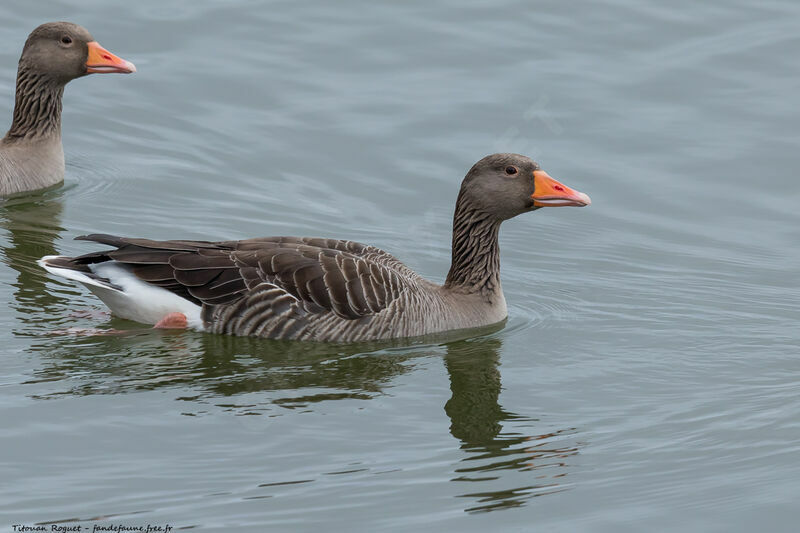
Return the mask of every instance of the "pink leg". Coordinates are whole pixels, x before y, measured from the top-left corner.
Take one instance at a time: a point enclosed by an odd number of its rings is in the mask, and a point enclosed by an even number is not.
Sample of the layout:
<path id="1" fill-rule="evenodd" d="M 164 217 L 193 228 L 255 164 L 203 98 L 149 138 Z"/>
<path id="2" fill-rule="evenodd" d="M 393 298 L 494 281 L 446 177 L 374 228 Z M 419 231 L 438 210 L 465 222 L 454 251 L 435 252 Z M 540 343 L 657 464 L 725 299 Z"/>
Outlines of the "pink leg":
<path id="1" fill-rule="evenodd" d="M 186 315 L 178 312 L 173 312 L 166 315 L 154 325 L 154 329 L 186 329 L 188 325 Z"/>

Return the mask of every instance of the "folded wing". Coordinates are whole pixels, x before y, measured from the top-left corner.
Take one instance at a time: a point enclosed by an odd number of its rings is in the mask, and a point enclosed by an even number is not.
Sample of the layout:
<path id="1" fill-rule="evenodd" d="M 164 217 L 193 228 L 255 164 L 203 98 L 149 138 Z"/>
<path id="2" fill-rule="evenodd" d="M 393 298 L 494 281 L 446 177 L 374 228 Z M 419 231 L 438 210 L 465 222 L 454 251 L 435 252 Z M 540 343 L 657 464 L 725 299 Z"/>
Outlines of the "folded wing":
<path id="1" fill-rule="evenodd" d="M 276 237 L 223 242 L 191 241 L 158 241 L 94 234 L 78 238 L 112 246 L 117 249 L 89 254 L 72 259 L 74 267 L 113 260 L 125 266 L 141 280 L 168 290 L 195 303 L 211 307 L 232 305 L 247 300 L 250 307 L 259 303 L 265 307 L 272 306 L 271 313 L 284 308 L 303 313 L 332 313 L 344 319 L 356 319 L 380 312 L 405 291 L 413 288 L 420 278 L 394 257 L 380 249 L 349 241 L 327 239 Z"/>

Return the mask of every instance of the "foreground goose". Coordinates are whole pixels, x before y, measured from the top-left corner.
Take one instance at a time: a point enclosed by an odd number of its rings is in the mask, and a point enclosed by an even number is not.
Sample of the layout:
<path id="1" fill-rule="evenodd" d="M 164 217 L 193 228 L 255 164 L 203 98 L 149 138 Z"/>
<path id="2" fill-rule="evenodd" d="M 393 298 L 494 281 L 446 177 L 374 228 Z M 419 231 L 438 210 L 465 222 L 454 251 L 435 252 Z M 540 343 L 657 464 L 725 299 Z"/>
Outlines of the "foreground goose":
<path id="1" fill-rule="evenodd" d="M 502 221 L 545 206 L 589 206 L 590 198 L 551 179 L 532 159 L 516 154 L 494 154 L 477 162 L 464 178 L 455 208 L 451 267 L 443 286 L 427 281 L 384 250 L 350 241 L 319 238 L 274 237 L 222 242 L 190 241 L 156 241 L 96 234 L 80 237 L 116 248 L 75 257 L 45 256 L 38 262 L 50 273 L 83 283 L 118 316 L 164 328 L 189 327 L 210 332 L 287 339 L 345 342 L 407 337 L 494 324 L 507 318 L 507 307 L 500 283 L 498 233 Z"/>
<path id="2" fill-rule="evenodd" d="M 9 131 L 0 141 L 0 196 L 4 196 L 49 187 L 62 181 L 64 176 L 64 157 L 61 140 L 61 111 L 64 86 L 73 79 L 92 73 L 130 73 L 136 70 L 133 64 L 115 56 L 100 46 L 84 27 L 66 22 L 51 22 L 37 27 L 28 37 L 19 61 L 13 122 Z"/>

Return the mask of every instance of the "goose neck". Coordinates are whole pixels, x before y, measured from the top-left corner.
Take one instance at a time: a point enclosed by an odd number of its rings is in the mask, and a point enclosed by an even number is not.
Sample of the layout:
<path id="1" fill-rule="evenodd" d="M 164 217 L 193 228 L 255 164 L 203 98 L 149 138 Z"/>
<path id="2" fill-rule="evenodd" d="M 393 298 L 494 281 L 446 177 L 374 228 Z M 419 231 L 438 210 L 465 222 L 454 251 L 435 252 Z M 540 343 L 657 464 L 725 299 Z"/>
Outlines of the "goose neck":
<path id="1" fill-rule="evenodd" d="M 500 268 L 498 235 L 501 221 L 490 214 L 476 208 L 462 193 L 458 199 L 454 216 L 451 266 L 444 287 L 459 292 L 473 293 L 477 292 L 490 295 L 500 290 L 499 273 Z"/>
<path id="2" fill-rule="evenodd" d="M 61 121 L 62 99 L 64 85 L 46 78 L 27 68 L 21 63 L 18 71 L 14 112 L 12 125 L 5 138 L 6 142 L 11 142 L 23 139 L 41 139 L 53 137 L 60 139 L 61 133 Z"/>

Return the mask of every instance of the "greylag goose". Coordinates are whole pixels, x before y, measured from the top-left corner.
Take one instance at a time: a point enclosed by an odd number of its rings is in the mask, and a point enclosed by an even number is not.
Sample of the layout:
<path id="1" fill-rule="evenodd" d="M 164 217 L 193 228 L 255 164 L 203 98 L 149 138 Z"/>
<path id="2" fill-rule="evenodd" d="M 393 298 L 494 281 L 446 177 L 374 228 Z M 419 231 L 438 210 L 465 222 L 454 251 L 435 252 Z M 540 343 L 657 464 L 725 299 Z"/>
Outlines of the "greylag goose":
<path id="1" fill-rule="evenodd" d="M 19 60 L 13 121 L 10 129 L 0 141 L 0 197 L 45 188 L 61 182 L 64 176 L 64 157 L 61 139 L 61 118 L 63 87 L 73 79 L 92 73 L 130 73 L 136 70 L 133 64 L 113 55 L 98 44 L 85 28 L 69 22 L 52 22 L 38 26 L 28 37 Z"/>
<path id="2" fill-rule="evenodd" d="M 286 339 L 345 342 L 411 337 L 494 324 L 506 319 L 507 309 L 499 278 L 498 230 L 502 221 L 547 206 L 588 206 L 591 198 L 554 180 L 529 158 L 518 154 L 494 154 L 479 160 L 465 176 L 457 199 L 454 216 L 451 266 L 443 286 L 426 280 L 384 250 L 350 241 L 321 238 L 274 237 L 218 242 L 174 240 L 161 241 L 96 234 L 79 237 L 115 248 L 75 257 L 45 256 L 38 263 L 50 273 L 83 283 L 119 317 L 166 328 L 192 328 L 209 332 Z"/>

